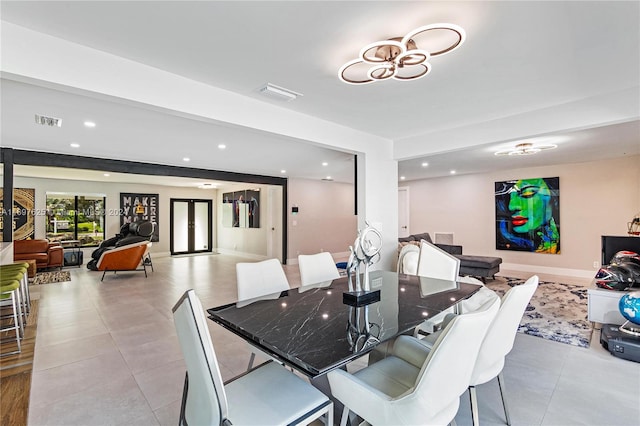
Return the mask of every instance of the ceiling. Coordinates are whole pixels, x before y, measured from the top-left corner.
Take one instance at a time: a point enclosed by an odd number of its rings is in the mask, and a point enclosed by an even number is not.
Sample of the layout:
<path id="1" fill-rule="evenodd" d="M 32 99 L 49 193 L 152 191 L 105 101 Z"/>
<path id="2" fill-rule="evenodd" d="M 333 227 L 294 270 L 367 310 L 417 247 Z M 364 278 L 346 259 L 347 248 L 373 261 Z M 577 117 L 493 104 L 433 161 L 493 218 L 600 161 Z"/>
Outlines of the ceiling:
<path id="1" fill-rule="evenodd" d="M 122 57 L 234 93 L 393 141 L 399 174 L 407 180 L 444 176 L 455 170 L 459 174 L 573 162 L 640 154 L 640 2 L 529 2 L 479 1 L 463 2 L 343 1 L 321 2 L 290 1 L 274 2 L 10 2 L 2 1 L 1 17 L 4 21 Z M 53 87 L 2 73 L 2 146 L 42 151 L 133 160 L 255 174 L 319 179 L 331 176 L 335 181 L 353 182 L 353 152 L 342 152 L 303 140 L 183 114 L 63 87 Z M 457 51 L 429 60 L 433 68 L 427 77 L 411 82 L 390 81 L 358 86 L 343 84 L 336 76 L 341 65 L 354 58 L 365 44 L 405 34 L 418 26 L 447 21 L 465 28 L 467 39 Z M 557 149 L 526 157 L 496 157 L 492 153 L 523 140 L 557 143 Z M 284 103 L 263 97 L 257 89 L 269 82 L 303 94 L 298 100 Z M 63 118 L 63 128 L 35 125 L 34 113 Z M 86 119 L 96 122 L 96 128 L 87 129 L 82 124 Z"/>

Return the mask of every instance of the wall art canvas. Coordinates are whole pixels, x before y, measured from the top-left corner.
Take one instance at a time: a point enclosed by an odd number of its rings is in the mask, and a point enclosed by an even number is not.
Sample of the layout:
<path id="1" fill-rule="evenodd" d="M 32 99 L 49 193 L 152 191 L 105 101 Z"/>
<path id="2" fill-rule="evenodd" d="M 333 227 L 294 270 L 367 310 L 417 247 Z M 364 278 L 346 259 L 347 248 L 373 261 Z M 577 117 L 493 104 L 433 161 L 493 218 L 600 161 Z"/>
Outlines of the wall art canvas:
<path id="1" fill-rule="evenodd" d="M 35 189 L 21 188 L 14 188 L 13 193 L 13 240 L 20 240 L 33 239 L 35 232 L 34 220 L 35 204 Z M 0 187 L 0 209 L 4 209 L 3 200 L 3 189 Z M 0 232 L 2 232 L 4 226 L 3 221 L 3 216 L 0 214 Z"/>
<path id="2" fill-rule="evenodd" d="M 495 182 L 496 238 L 496 250 L 509 250 L 551 254 L 560 254 L 560 198 L 559 177 L 514 180 Z"/>
<path id="3" fill-rule="evenodd" d="M 252 228 L 260 228 L 260 190 L 244 190 L 233 192 L 223 193 L 223 225 L 227 227 Z"/>
<path id="4" fill-rule="evenodd" d="M 155 242 L 159 241 L 159 224 L 158 220 L 159 204 L 159 194 L 120 193 L 120 200 L 121 226 L 127 223 L 142 221 L 149 221 L 155 224 L 151 241 Z"/>

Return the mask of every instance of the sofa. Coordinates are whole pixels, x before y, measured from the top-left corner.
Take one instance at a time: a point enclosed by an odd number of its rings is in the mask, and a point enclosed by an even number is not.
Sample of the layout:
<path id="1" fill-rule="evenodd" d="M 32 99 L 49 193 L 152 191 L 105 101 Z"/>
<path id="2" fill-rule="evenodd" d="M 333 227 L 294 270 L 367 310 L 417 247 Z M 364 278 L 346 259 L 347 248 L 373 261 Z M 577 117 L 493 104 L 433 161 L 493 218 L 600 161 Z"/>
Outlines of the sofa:
<path id="1" fill-rule="evenodd" d="M 41 269 L 57 267 L 62 268 L 64 259 L 63 249 L 59 242 L 50 242 L 45 239 L 34 239 L 30 240 L 19 240 L 13 241 L 14 261 L 35 260 L 37 269 Z"/>
<path id="2" fill-rule="evenodd" d="M 421 233 L 398 239 L 399 242 L 398 253 L 404 245 L 410 244 L 418 246 L 422 239 L 436 246 L 450 254 L 456 257 L 460 260 L 460 266 L 459 275 L 466 276 L 479 277 L 484 283 L 487 277 L 494 278 L 496 273 L 498 273 L 502 259 L 499 257 L 484 256 L 466 255 L 462 255 L 462 246 L 458 245 L 439 244 L 432 241 L 429 233 Z"/>

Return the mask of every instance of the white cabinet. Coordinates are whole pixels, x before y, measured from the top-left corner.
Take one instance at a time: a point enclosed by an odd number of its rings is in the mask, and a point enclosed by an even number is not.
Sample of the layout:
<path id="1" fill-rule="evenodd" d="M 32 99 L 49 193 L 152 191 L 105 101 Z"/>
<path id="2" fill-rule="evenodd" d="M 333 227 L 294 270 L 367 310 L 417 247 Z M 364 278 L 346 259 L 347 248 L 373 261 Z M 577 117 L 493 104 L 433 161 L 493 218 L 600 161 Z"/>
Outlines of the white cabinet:
<path id="1" fill-rule="evenodd" d="M 600 289 L 594 285 L 588 289 L 588 317 L 589 321 L 605 324 L 614 324 L 619 325 L 623 324 L 625 320 L 620 313 L 618 306 L 620 298 L 628 292 Z"/>

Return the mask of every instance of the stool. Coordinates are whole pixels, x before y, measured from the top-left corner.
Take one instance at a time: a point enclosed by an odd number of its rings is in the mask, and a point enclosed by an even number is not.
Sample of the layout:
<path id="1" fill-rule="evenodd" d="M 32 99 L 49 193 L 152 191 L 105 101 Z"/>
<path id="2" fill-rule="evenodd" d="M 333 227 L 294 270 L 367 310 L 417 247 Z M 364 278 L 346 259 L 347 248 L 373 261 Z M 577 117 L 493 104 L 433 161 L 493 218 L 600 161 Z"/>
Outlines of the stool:
<path id="1" fill-rule="evenodd" d="M 28 280 L 28 271 L 29 263 L 23 262 L 11 263 L 13 264 L 0 265 L 0 270 L 1 280 L 4 281 L 8 279 L 17 279 L 20 283 L 20 288 L 22 304 L 22 312 L 26 320 L 26 316 L 31 312 L 30 295 Z"/>
<path id="2" fill-rule="evenodd" d="M 13 322 L 13 326 L 11 327 L 0 328 L 0 332 L 15 330 L 17 350 L 15 351 L 5 353 L 1 353 L 0 356 L 10 355 L 12 354 L 21 353 L 21 334 L 20 330 L 23 329 L 22 316 L 20 305 L 20 294 L 19 292 L 20 282 L 16 280 L 9 281 L 7 280 L 0 285 L 0 306 L 10 306 L 6 303 L 10 299 L 12 311 Z M 24 335 L 22 331 L 22 336 Z"/>

